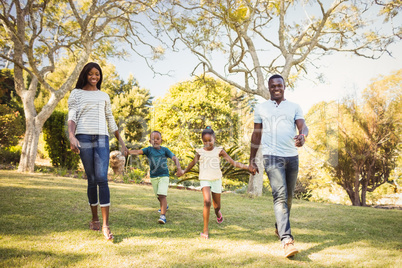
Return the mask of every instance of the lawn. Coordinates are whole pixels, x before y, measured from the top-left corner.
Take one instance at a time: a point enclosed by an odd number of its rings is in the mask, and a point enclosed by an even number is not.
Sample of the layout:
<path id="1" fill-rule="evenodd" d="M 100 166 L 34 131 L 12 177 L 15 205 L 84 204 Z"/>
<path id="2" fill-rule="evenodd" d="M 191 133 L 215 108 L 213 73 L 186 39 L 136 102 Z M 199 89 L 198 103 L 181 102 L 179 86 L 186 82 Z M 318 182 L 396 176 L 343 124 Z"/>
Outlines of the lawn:
<path id="1" fill-rule="evenodd" d="M 210 218 L 210 240 L 201 240 L 198 235 L 202 230 L 202 213 L 203 201 L 201 192 L 173 189 L 169 189 L 168 202 L 167 225 L 158 224 L 158 203 L 150 186 L 118 183 L 110 183 L 112 205 L 111 210 L 110 226 L 115 238 L 113 242 L 107 242 L 101 233 L 89 230 L 90 212 L 86 197 L 86 180 L 44 174 L 22 174 L 15 171 L 0 170 L 0 267 L 240 267 L 402 267 L 402 211 L 317 203 L 295 200 L 291 215 L 292 231 L 296 240 L 295 246 L 302 252 L 290 259 L 284 258 L 280 243 L 274 235 L 274 220 L 272 196 L 250 198 L 244 195 L 228 193 L 222 195 L 222 210 L 225 220 L 221 225 L 216 224 L 215 218 Z"/>

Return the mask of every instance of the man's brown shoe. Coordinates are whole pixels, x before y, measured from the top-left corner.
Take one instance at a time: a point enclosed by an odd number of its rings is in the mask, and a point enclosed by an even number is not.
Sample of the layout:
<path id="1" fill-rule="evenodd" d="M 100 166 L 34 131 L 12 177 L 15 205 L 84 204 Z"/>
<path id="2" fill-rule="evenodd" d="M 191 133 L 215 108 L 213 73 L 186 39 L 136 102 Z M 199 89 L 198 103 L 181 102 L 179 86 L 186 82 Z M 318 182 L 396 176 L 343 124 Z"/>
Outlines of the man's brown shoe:
<path id="1" fill-rule="evenodd" d="M 294 245 L 294 241 L 293 239 L 289 239 L 285 242 L 284 247 L 284 249 L 285 257 L 288 258 L 295 255 L 299 252 L 295 247 Z"/>

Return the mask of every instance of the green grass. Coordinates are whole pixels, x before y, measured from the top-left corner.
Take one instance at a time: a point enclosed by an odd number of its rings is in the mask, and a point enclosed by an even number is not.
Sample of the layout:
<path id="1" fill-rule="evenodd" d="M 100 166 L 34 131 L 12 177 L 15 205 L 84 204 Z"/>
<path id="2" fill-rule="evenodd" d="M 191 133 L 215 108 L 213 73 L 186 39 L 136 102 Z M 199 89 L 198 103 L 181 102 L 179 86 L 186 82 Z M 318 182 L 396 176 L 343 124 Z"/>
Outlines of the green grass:
<path id="1" fill-rule="evenodd" d="M 0 170 L 0 267 L 224 267 L 402 267 L 402 210 L 386 210 L 308 202 L 296 200 L 293 205 L 291 218 L 292 230 L 296 240 L 296 247 L 302 252 L 291 259 L 284 258 L 282 249 L 274 234 L 274 219 L 272 197 L 251 198 L 236 194 L 222 194 L 222 210 L 225 220 L 221 226 L 217 224 L 214 217 L 210 219 L 210 240 L 201 240 L 198 235 L 202 230 L 202 213 L 203 201 L 201 192 L 169 189 L 168 201 L 170 208 L 167 214 L 168 221 L 166 225 L 158 225 L 158 204 L 150 186 L 116 183 L 110 183 L 112 205 L 110 223 L 115 238 L 113 243 L 105 241 L 101 233 L 89 230 L 90 212 L 86 197 L 86 180 L 58 177 L 48 174 L 22 174 L 15 171 Z"/>

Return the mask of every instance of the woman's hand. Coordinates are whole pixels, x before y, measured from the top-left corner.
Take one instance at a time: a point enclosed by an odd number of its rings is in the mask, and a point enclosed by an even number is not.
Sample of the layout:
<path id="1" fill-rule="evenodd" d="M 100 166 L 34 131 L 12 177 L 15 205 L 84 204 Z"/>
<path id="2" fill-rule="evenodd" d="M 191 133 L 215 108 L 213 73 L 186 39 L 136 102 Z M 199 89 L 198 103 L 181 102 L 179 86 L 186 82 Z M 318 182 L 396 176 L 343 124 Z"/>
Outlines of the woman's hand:
<path id="1" fill-rule="evenodd" d="M 81 147 L 79 142 L 76 138 L 75 136 L 70 136 L 70 148 L 74 153 L 79 154 L 80 152 L 79 147 Z"/>

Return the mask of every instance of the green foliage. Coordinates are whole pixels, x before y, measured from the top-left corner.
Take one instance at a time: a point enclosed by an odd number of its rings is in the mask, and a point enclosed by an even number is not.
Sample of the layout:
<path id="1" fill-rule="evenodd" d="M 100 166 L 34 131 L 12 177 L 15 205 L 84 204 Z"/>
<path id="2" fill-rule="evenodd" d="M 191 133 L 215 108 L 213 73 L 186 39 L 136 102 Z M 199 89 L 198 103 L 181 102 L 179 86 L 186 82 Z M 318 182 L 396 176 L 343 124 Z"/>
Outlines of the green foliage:
<path id="1" fill-rule="evenodd" d="M 169 91 L 163 98 L 157 99 L 154 103 L 154 109 L 151 114 L 151 130 L 156 130 L 161 131 L 165 146 L 172 150 L 180 159 L 188 159 L 187 156 L 194 157 L 194 148 L 202 147 L 201 133 L 207 126 L 211 126 L 216 135 L 216 145 L 222 146 L 226 148 L 239 144 L 239 139 L 241 124 L 241 117 L 249 114 L 251 109 L 255 102 L 254 98 L 238 91 L 238 90 L 228 84 L 210 77 L 205 76 L 189 81 L 185 81 L 172 86 Z M 239 159 L 243 153 L 239 150 L 237 159 Z"/>
<path id="2" fill-rule="evenodd" d="M 0 163 L 8 163 L 15 164 L 19 162 L 21 154 L 21 151 L 22 147 L 18 145 L 14 146 L 11 146 L 6 148 L 0 149 Z"/>
<path id="3" fill-rule="evenodd" d="M 389 76 L 380 78 L 372 83 L 364 92 L 360 101 L 350 98 L 346 98 L 338 105 L 334 103 L 321 103 L 311 108 L 306 118 L 311 132 L 308 143 L 316 152 L 317 158 L 322 160 L 321 166 L 327 169 L 336 183 L 345 189 L 353 205 L 366 205 L 366 192 L 371 192 L 389 180 L 391 173 L 395 168 L 401 151 L 402 131 L 402 93 L 400 89 L 402 85 L 402 69 Z"/>
<path id="4" fill-rule="evenodd" d="M 24 114 L 23 106 L 22 105 L 21 98 L 17 95 L 15 91 L 14 80 L 14 74 L 13 70 L 9 69 L 3 69 L 1 70 L 0 71 L 0 104 L 5 104 L 11 108 L 17 111 L 22 115 Z"/>
<path id="5" fill-rule="evenodd" d="M 24 119 L 22 117 L 19 112 L 9 107 L 5 104 L 0 104 L 0 149 L 3 149 L 12 146 L 16 145 L 21 138 L 24 133 L 25 129 Z"/>
<path id="6" fill-rule="evenodd" d="M 74 153 L 70 150 L 70 143 L 68 139 L 67 132 L 66 118 L 67 114 L 66 112 L 58 111 L 54 111 L 47 121 L 45 123 L 43 129 L 43 136 L 46 143 L 45 148 L 51 160 L 53 166 L 57 167 L 61 167 L 74 170 L 77 169 L 78 164 L 80 159 L 78 155 Z"/>
<path id="7" fill-rule="evenodd" d="M 146 174 L 146 171 L 137 168 L 133 168 L 131 167 L 127 169 L 126 172 L 123 177 L 123 181 L 126 183 L 132 182 L 133 183 L 140 184 L 143 180 Z"/>
<path id="8" fill-rule="evenodd" d="M 131 147 L 137 147 L 135 144 L 139 142 L 144 142 L 148 130 L 149 112 L 152 99 L 149 90 L 138 87 L 135 79 L 131 77 L 127 84 L 123 84 L 120 94 L 114 96 L 112 100 L 112 107 L 116 122 L 121 130 L 121 135 L 126 142 L 126 146 Z M 111 141 L 112 149 L 114 149 L 118 146 L 118 142 L 115 138 Z"/>

